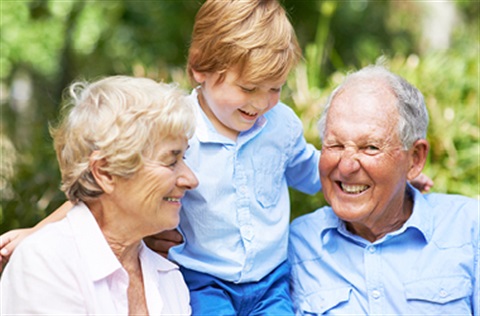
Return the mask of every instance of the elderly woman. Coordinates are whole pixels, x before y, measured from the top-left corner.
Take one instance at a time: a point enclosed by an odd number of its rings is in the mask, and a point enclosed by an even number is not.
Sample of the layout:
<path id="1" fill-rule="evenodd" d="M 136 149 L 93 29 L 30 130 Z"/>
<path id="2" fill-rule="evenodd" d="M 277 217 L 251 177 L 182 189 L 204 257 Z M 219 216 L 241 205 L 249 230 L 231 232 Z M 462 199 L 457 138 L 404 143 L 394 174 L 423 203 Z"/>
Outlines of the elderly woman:
<path id="1" fill-rule="evenodd" d="M 141 239 L 147 236 L 178 226 L 181 200 L 186 190 L 197 187 L 197 179 L 182 159 L 194 128 L 194 115 L 184 93 L 173 85 L 157 83 L 149 79 L 117 76 L 103 79 L 94 83 L 75 83 L 69 89 L 71 97 L 70 110 L 58 128 L 51 130 L 62 175 L 62 189 L 74 206 L 63 220 L 45 226 L 25 239 L 17 248 L 3 274 L 1 281 L 2 314 L 90 314 L 131 315 L 190 314 L 189 293 L 177 266 L 147 248 Z"/>

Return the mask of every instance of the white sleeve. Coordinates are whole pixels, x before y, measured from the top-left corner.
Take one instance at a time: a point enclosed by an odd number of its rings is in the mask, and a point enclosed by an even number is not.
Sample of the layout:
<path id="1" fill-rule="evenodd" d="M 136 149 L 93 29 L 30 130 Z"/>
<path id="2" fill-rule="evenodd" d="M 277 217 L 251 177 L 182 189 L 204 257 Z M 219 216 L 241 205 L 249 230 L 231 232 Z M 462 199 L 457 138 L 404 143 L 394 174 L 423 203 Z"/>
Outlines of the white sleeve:
<path id="1" fill-rule="evenodd" d="M 87 305 L 82 294 L 82 287 L 78 271 L 79 258 L 75 255 L 75 251 L 62 249 L 53 249 L 60 243 L 56 242 L 54 244 L 45 242 L 42 237 L 40 241 L 33 235 L 26 239 L 17 247 L 3 273 L 0 282 L 0 302 L 2 315 L 15 314 L 31 315 L 36 314 L 52 315 L 87 314 Z M 67 241 L 60 244 L 68 245 Z"/>

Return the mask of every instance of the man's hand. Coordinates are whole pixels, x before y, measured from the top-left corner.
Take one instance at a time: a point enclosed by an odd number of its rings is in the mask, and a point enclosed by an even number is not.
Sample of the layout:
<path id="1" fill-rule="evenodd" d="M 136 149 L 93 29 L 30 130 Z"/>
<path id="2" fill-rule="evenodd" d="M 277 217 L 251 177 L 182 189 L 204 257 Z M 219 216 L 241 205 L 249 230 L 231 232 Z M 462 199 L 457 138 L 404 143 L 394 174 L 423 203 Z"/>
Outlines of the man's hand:
<path id="1" fill-rule="evenodd" d="M 144 238 L 144 241 L 148 247 L 162 256 L 167 258 L 169 249 L 174 246 L 180 245 L 183 241 L 183 237 L 177 229 L 173 229 L 175 230 L 164 231 L 160 233 L 150 236 Z"/>

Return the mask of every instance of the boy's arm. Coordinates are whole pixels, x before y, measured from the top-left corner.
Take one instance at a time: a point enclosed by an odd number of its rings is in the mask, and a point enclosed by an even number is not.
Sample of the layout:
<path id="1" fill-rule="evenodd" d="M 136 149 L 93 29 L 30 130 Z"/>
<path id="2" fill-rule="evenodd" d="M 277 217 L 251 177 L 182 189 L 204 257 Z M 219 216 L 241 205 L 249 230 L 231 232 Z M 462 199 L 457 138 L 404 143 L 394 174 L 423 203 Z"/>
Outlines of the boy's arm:
<path id="1" fill-rule="evenodd" d="M 417 189 L 422 192 L 429 192 L 431 188 L 432 188 L 434 184 L 433 180 L 423 173 L 421 173 L 421 174 L 412 180 L 410 181 L 411 185 L 415 187 Z"/>
<path id="2" fill-rule="evenodd" d="M 65 217 L 67 212 L 71 209 L 72 205 L 71 203 L 67 201 L 61 206 L 53 212 L 48 216 L 31 228 L 26 228 L 16 229 L 12 230 L 0 235 L 0 272 L 2 272 L 4 266 L 8 261 L 12 253 L 17 245 L 26 237 L 32 233 L 36 231 L 45 225 L 49 223 L 55 222 L 60 220 Z"/>

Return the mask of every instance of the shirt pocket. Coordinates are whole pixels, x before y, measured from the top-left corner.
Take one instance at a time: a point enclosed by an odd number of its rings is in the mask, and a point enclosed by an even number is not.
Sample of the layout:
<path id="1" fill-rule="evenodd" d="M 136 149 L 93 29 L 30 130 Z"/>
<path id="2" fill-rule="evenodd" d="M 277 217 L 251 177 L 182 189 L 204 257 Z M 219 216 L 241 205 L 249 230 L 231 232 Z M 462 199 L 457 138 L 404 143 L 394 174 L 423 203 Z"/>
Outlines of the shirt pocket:
<path id="1" fill-rule="evenodd" d="M 349 301 L 351 291 L 351 287 L 342 287 L 340 288 L 331 289 L 325 290 L 319 290 L 312 294 L 307 296 L 300 304 L 301 314 L 306 315 L 322 315 L 328 312 L 338 306 Z"/>
<path id="2" fill-rule="evenodd" d="M 472 284 L 470 278 L 460 275 L 455 276 L 451 276 L 428 279 L 409 282 L 405 284 L 405 295 L 408 302 L 413 311 L 433 313 L 434 312 L 441 312 L 441 314 L 449 313 L 467 315 L 472 313 L 471 308 Z"/>
<path id="3" fill-rule="evenodd" d="M 258 156 L 260 157 L 254 157 L 254 175 L 255 185 L 254 183 L 256 200 L 265 208 L 266 208 L 276 205 L 279 199 L 282 185 L 283 176 L 285 171 L 282 153 L 277 150 L 269 149 L 267 146 Z"/>

